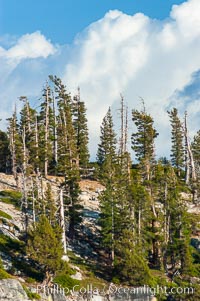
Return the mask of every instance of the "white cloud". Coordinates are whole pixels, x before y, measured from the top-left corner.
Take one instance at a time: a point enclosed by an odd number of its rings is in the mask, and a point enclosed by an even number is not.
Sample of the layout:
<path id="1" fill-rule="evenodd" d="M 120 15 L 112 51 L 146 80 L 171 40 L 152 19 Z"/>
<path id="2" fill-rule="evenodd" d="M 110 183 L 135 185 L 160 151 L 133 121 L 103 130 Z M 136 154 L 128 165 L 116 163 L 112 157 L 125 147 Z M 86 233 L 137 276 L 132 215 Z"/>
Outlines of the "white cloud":
<path id="1" fill-rule="evenodd" d="M 22 36 L 17 42 L 18 43 L 6 51 L 6 57 L 9 59 L 18 60 L 42 57 L 45 58 L 55 53 L 55 48 L 39 31 L 31 34 L 27 34 Z"/>
<path id="2" fill-rule="evenodd" d="M 200 19 L 199 15 L 200 7 L 200 0 L 190 0 L 180 5 L 173 6 L 169 18 L 163 21 L 152 19 L 140 13 L 131 16 L 117 10 L 109 11 L 103 18 L 92 24 L 77 36 L 73 44 L 69 46 L 55 46 L 39 32 L 25 35 L 18 39 L 0 38 L 0 102 L 5 116 L 18 96 L 25 95 L 32 97 L 40 96 L 41 87 L 48 74 L 56 74 L 63 78 L 68 88 L 73 91 L 80 85 L 82 97 L 85 101 L 88 109 L 89 128 L 92 136 L 91 147 L 94 159 L 98 140 L 99 128 L 102 119 L 110 105 L 113 107 L 113 113 L 117 116 L 116 110 L 119 106 L 120 92 L 124 95 L 130 109 L 140 107 L 139 95 L 144 98 L 148 109 L 153 115 L 160 133 L 158 140 L 159 155 L 167 154 L 170 131 L 167 113 L 167 108 L 177 103 L 183 110 L 187 108 L 191 116 L 189 120 L 197 120 L 197 112 L 200 108 L 197 104 L 198 97 L 194 97 L 192 102 L 176 91 L 182 91 L 191 81 L 193 74 L 200 69 Z M 191 126 L 192 131 L 199 126 L 195 121 Z M 134 124 L 130 123 L 131 131 Z"/>
<path id="3" fill-rule="evenodd" d="M 56 52 L 56 48 L 52 45 L 50 41 L 49 41 L 38 31 L 31 34 L 26 34 L 19 38 L 14 45 L 7 49 L 4 48 L 0 46 L 0 58 L 1 68 L 0 75 L 3 74 L 4 76 L 8 75 L 24 60 L 29 59 L 46 58 L 50 55 L 52 55 Z"/>
<path id="4" fill-rule="evenodd" d="M 31 34 L 24 35 L 18 39 L 8 36 L 0 38 L 0 44 L 7 44 L 8 48 L 5 48 L 0 45 L 0 92 L 1 114 L 0 118 L 6 119 L 11 113 L 13 105 L 20 95 L 25 95 L 33 97 L 38 96 L 44 81 L 50 72 L 47 66 L 48 62 L 50 66 L 49 58 L 54 55 L 55 57 L 57 48 L 38 31 Z M 5 128 L 5 121 L 4 126 Z"/>
<path id="5" fill-rule="evenodd" d="M 83 99 L 87 102 L 90 129 L 94 138 L 98 135 L 101 121 L 109 105 L 116 109 L 116 102 L 119 101 L 119 93 L 122 92 L 131 109 L 139 106 L 139 95 L 145 99 L 148 110 L 152 113 L 156 120 L 156 124 L 160 131 L 160 135 L 158 139 L 159 150 L 159 154 L 166 153 L 166 137 L 169 137 L 169 132 L 168 117 L 166 113 L 166 109 L 171 102 L 171 97 L 175 91 L 183 89 L 186 84 L 190 81 L 192 74 L 200 68 L 200 19 L 199 15 L 200 7 L 200 0 L 190 0 L 178 6 L 173 6 L 169 19 L 162 21 L 151 19 L 141 13 L 131 16 L 118 11 L 111 11 L 106 14 L 104 18 L 92 24 L 81 34 L 77 38 L 74 44 L 70 62 L 66 67 L 64 79 L 68 87 L 73 88 L 80 85 Z"/>
<path id="6" fill-rule="evenodd" d="M 181 35 L 190 40 L 196 38 L 198 38 L 200 34 L 200 20 L 199 16 L 200 8 L 200 1 L 198 0 L 191 0 L 187 2 L 186 2 L 181 5 L 174 5 L 171 13 L 171 17 L 175 20 L 176 20 L 177 25 L 177 29 L 180 30 Z"/>

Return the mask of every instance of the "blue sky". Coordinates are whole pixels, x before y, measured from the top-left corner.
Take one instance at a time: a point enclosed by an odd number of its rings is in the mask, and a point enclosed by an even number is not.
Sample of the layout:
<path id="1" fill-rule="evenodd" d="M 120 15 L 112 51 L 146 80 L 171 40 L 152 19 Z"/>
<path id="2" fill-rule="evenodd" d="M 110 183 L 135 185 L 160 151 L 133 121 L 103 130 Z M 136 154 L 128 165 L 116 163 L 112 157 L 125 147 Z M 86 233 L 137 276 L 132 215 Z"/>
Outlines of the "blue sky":
<path id="1" fill-rule="evenodd" d="M 38 105 L 40 101 L 42 88 L 49 74 L 56 74 L 61 78 L 73 95 L 79 85 L 81 89 L 81 97 L 85 101 L 88 112 L 88 119 L 90 134 L 90 150 L 94 159 L 98 142 L 100 124 L 110 105 L 113 112 L 117 131 L 119 127 L 119 118 L 117 114 L 121 92 L 129 108 L 129 129 L 130 133 L 134 131 L 134 126 L 131 120 L 131 109 L 140 107 L 140 96 L 144 99 L 148 110 L 155 119 L 155 125 L 160 134 L 157 140 L 157 156 L 169 155 L 170 141 L 170 129 L 167 111 L 174 106 L 179 108 L 181 115 L 187 109 L 191 138 L 200 127 L 200 88 L 199 84 L 200 64 L 200 0 L 187 0 L 183 1 L 169 0 L 76 0 L 72 1 L 64 0 L 0 0 L 0 102 L 1 106 L 0 115 L 2 128 L 6 129 L 6 120 L 11 114 L 15 103 L 19 112 L 21 104 L 18 99 L 21 95 L 26 95 L 34 106 Z"/>
<path id="2" fill-rule="evenodd" d="M 33 32 L 39 30 L 55 43 L 63 44 L 72 42 L 75 35 L 93 22 L 103 17 L 107 11 L 115 9 L 123 11 L 124 13 L 132 15 L 138 12 L 142 12 L 146 15 L 152 18 L 163 19 L 168 17 L 172 4 L 179 4 L 183 2 L 182 0 L 101 0 L 59 0 L 55 1 L 51 0 L 0 0 L 0 35 L 8 34 L 16 36 L 22 35 L 28 32 Z"/>

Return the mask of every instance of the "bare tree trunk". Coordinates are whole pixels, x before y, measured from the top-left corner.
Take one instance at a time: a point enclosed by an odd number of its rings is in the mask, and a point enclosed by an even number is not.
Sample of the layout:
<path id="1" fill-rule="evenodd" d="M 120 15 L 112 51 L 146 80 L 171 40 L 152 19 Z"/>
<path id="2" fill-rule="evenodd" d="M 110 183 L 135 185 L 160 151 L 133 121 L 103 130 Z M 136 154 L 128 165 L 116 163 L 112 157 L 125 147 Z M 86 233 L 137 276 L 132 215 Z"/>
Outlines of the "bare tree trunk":
<path id="1" fill-rule="evenodd" d="M 164 206 L 164 236 L 165 244 L 169 243 L 168 242 L 168 233 L 167 218 L 167 200 L 168 186 L 166 181 L 165 183 L 164 198 L 164 203 L 165 201 Z"/>
<path id="2" fill-rule="evenodd" d="M 29 134 L 31 132 L 31 128 L 30 115 L 29 103 L 27 97 L 25 96 L 21 96 L 20 99 L 20 101 L 23 101 L 25 103 L 27 115 L 26 117 L 27 117 L 28 130 Z"/>
<path id="3" fill-rule="evenodd" d="M 185 112 L 184 128 L 185 138 L 186 150 L 188 154 L 187 162 L 186 163 L 186 167 L 188 171 L 190 166 L 191 168 L 191 175 L 192 181 L 196 181 L 197 180 L 195 168 L 194 160 L 190 144 L 189 139 L 187 124 L 187 112 Z M 189 182 L 188 175 L 187 173 L 186 183 L 188 183 Z M 188 172 L 189 171 L 185 172 L 188 173 Z"/>
<path id="4" fill-rule="evenodd" d="M 121 158 L 124 153 L 124 134 L 125 136 L 124 129 L 124 98 L 122 94 L 120 94 L 121 98 L 121 107 L 120 111 L 121 125 L 120 141 L 120 152 Z"/>
<path id="5" fill-rule="evenodd" d="M 9 135 L 10 141 L 10 149 L 11 153 L 12 167 L 12 173 L 15 179 L 17 187 L 19 186 L 18 180 L 17 169 L 16 151 L 16 142 L 15 138 L 16 132 L 16 106 L 15 104 L 15 109 L 13 115 L 13 116 L 10 121 L 10 131 Z"/>
<path id="6" fill-rule="evenodd" d="M 140 245 L 141 237 L 141 210 L 139 207 L 138 218 L 138 239 Z"/>
<path id="7" fill-rule="evenodd" d="M 38 153 L 39 147 L 38 140 L 39 142 L 38 135 L 38 124 L 37 119 L 37 115 L 36 113 L 35 120 L 35 139 L 36 155 L 36 173 L 39 177 L 39 155 Z"/>
<path id="8" fill-rule="evenodd" d="M 128 136 L 128 108 L 126 105 L 125 118 L 125 125 L 124 140 L 124 151 L 127 152 L 127 148 Z"/>
<path id="9" fill-rule="evenodd" d="M 27 161 L 26 146 L 26 133 L 25 124 L 23 127 L 22 139 L 23 143 L 23 163 L 22 168 L 25 175 L 26 175 L 27 171 Z"/>
<path id="10" fill-rule="evenodd" d="M 16 153 L 15 144 L 14 129 L 12 129 L 12 132 L 10 138 L 10 147 L 11 151 L 12 163 L 12 172 L 14 177 L 17 183 L 17 175 L 16 160 Z"/>
<path id="11" fill-rule="evenodd" d="M 45 119 L 45 151 L 44 168 L 44 176 L 46 177 L 48 174 L 48 141 L 49 125 L 49 88 L 47 85 L 46 90 L 46 101 L 45 116 L 46 114 Z"/>
<path id="12" fill-rule="evenodd" d="M 45 203 L 45 196 L 44 191 L 43 180 L 42 175 L 40 180 L 41 190 L 41 195 L 43 210 L 44 215 L 45 213 L 46 208 Z"/>
<path id="13" fill-rule="evenodd" d="M 113 267 L 114 263 L 115 256 L 114 245 L 114 233 L 115 229 L 114 222 L 114 209 L 113 200 L 112 202 L 112 214 L 111 212 L 112 216 L 112 234 L 111 238 L 112 242 L 110 243 L 112 243 L 111 250 L 111 264 Z"/>
<path id="14" fill-rule="evenodd" d="M 53 94 L 53 108 L 54 124 L 54 155 L 55 165 L 57 165 L 58 161 L 58 148 L 57 133 L 57 124 L 56 113 L 55 98 Z"/>
<path id="15" fill-rule="evenodd" d="M 24 209 L 23 208 L 24 213 L 25 223 L 25 232 L 27 235 L 28 231 L 28 205 L 27 188 L 27 163 L 26 146 L 26 135 L 25 124 L 23 127 L 22 141 L 23 143 L 23 157 L 22 174 L 22 200 L 23 204 L 22 205 Z"/>
<path id="16" fill-rule="evenodd" d="M 33 225 L 35 225 L 36 220 L 35 205 L 35 199 L 34 190 L 33 179 L 31 176 L 31 182 L 32 196 L 32 211 L 33 221 Z"/>
<path id="17" fill-rule="evenodd" d="M 60 192 L 60 223 L 62 230 L 62 241 L 64 254 L 66 257 L 67 252 L 67 248 L 66 233 L 65 220 L 64 209 L 63 194 L 63 190 L 61 187 Z"/>

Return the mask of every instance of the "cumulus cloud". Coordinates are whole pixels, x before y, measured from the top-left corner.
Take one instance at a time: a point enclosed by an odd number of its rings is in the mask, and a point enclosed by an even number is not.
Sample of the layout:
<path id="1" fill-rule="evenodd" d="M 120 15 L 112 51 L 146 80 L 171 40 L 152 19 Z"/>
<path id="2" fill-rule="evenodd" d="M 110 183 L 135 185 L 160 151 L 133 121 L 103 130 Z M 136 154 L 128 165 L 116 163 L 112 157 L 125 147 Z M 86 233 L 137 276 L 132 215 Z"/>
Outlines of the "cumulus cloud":
<path id="1" fill-rule="evenodd" d="M 49 57 L 53 56 L 56 57 L 57 48 L 38 31 L 33 33 L 24 35 L 17 39 L 15 37 L 3 36 L 0 40 L 0 45 L 7 45 L 7 47 L 0 46 L 0 92 L 1 114 L 1 118 L 7 118 L 11 113 L 13 105 L 20 95 L 34 96 L 38 95 L 45 77 L 47 77 L 49 73 L 49 69 L 46 65 L 50 63 Z M 4 126 L 5 128 L 5 121 Z"/>
<path id="2" fill-rule="evenodd" d="M 11 60 L 15 60 L 19 61 L 23 59 L 27 59 L 34 58 L 42 57 L 45 58 L 55 53 L 55 48 L 51 43 L 51 42 L 46 39 L 39 31 L 38 31 L 31 34 L 26 34 L 19 38 L 16 44 L 7 50 L 1 47 L 0 50 L 0 57 L 4 57 Z"/>
<path id="3" fill-rule="evenodd" d="M 172 98 L 177 90 L 181 91 L 190 81 L 194 72 L 200 69 L 200 20 L 199 16 L 200 6 L 199 0 L 190 0 L 180 5 L 174 5 L 168 19 L 161 21 L 151 19 L 140 13 L 131 16 L 118 11 L 110 11 L 100 20 L 92 24 L 82 33 L 76 38 L 69 64 L 67 64 L 64 76 L 65 81 L 69 87 L 73 88 L 78 85 L 81 87 L 82 97 L 86 102 L 88 110 L 90 128 L 94 138 L 99 134 L 99 126 L 103 117 L 109 105 L 113 106 L 114 112 L 118 105 L 120 92 L 122 92 L 131 109 L 140 105 L 139 96 L 144 97 L 148 110 L 152 113 L 156 120 L 156 125 L 160 131 L 160 135 L 158 141 L 159 154 L 166 154 L 166 140 L 170 133 L 166 111 L 173 104 Z"/>
<path id="4" fill-rule="evenodd" d="M 1 67 L 0 74 L 5 80 L 10 73 L 24 60 L 31 59 L 44 58 L 44 59 L 51 55 L 52 55 L 56 52 L 56 48 L 38 31 L 31 34 L 26 34 L 19 38 L 14 45 L 7 49 L 0 46 L 0 61 Z"/>
<path id="5" fill-rule="evenodd" d="M 119 107 L 120 93 L 122 93 L 130 109 L 140 107 L 139 96 L 145 99 L 147 109 L 155 118 L 156 126 L 160 133 L 157 145 L 157 155 L 166 155 L 169 151 L 166 141 L 170 139 L 170 131 L 168 117 L 166 111 L 176 104 L 182 113 L 186 108 L 190 116 L 192 135 L 199 126 L 197 116 L 200 111 L 199 98 L 200 90 L 197 84 L 199 78 L 200 62 L 200 20 L 199 16 L 200 6 L 200 0 L 189 0 L 181 4 L 172 6 L 170 17 L 162 21 L 150 18 L 141 13 L 129 15 L 117 10 L 110 11 L 101 19 L 93 23 L 76 37 L 72 45 L 55 46 L 39 32 L 24 35 L 20 39 L 4 37 L 0 38 L 0 98 L 4 115 L 9 111 L 9 107 L 16 97 L 23 95 L 33 97 L 40 96 L 41 86 L 48 74 L 56 74 L 64 79 L 68 89 L 73 92 L 80 85 L 82 99 L 86 101 L 91 139 L 90 148 L 92 152 L 92 158 L 94 158 L 98 141 L 99 127 L 108 107 L 112 106 L 118 130 L 119 126 L 119 118 L 116 111 Z M 130 132 L 133 131 L 133 125 L 130 121 Z"/>

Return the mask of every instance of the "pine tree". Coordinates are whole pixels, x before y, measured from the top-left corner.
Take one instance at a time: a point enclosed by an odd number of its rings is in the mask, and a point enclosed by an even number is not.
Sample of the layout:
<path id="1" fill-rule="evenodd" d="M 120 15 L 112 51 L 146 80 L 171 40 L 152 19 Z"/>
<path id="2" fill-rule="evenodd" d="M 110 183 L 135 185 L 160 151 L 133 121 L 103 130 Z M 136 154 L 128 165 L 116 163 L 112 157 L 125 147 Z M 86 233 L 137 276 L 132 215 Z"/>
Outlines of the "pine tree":
<path id="1" fill-rule="evenodd" d="M 18 171 L 20 171 L 21 173 L 23 161 L 22 152 L 22 138 L 19 132 L 19 126 L 17 118 L 17 115 L 16 106 L 15 109 L 11 118 L 8 119 L 9 123 L 8 130 L 9 143 L 9 147 L 11 155 L 11 163 L 12 173 L 16 181 L 18 187 Z"/>
<path id="2" fill-rule="evenodd" d="M 117 241 L 120 240 L 123 228 L 132 229 L 131 216 L 130 194 L 129 183 L 128 169 L 122 168 L 121 159 L 117 154 L 117 141 L 111 114 L 111 110 L 110 107 L 107 113 L 103 120 L 101 127 L 100 143 L 98 148 L 97 157 L 100 169 L 100 180 L 105 186 L 105 190 L 101 194 L 99 198 L 101 211 L 99 222 L 101 227 L 101 233 L 102 243 L 111 261 L 111 265 L 114 267 L 115 260 L 114 262 Z"/>
<path id="3" fill-rule="evenodd" d="M 184 137 L 183 132 L 183 128 L 179 117 L 178 116 L 178 110 L 175 108 L 174 108 L 170 111 L 168 111 L 169 116 L 172 130 L 171 135 L 172 135 L 171 138 L 172 145 L 171 150 L 171 158 L 172 166 L 174 166 L 176 168 L 178 176 L 180 176 L 182 168 L 184 167 L 184 159 L 185 155 L 184 148 L 184 140 L 183 142 Z"/>
<path id="4" fill-rule="evenodd" d="M 109 108 L 107 113 L 103 120 L 101 127 L 100 143 L 98 146 L 97 157 L 97 161 L 100 167 L 102 181 L 106 180 L 110 178 L 111 178 L 115 171 L 115 167 L 114 167 L 117 162 L 117 152 L 116 148 L 117 142 L 116 135 L 114 131 L 114 127 L 112 118 L 111 109 Z"/>
<path id="5" fill-rule="evenodd" d="M 137 128 L 137 132 L 132 134 L 132 148 L 135 152 L 136 157 L 144 170 L 144 179 L 150 180 L 150 177 L 151 167 L 154 161 L 155 152 L 154 151 L 154 141 L 158 134 L 153 125 L 154 122 L 152 117 L 148 114 L 146 112 L 144 106 L 143 110 L 139 111 L 137 110 L 133 110 L 132 114 L 133 118 L 132 118 Z"/>
<path id="6" fill-rule="evenodd" d="M 65 182 L 64 184 L 66 197 L 65 198 L 65 204 L 67 205 L 68 209 L 67 216 L 68 214 L 69 220 L 69 227 L 68 234 L 69 238 L 74 239 L 76 235 L 77 226 L 81 223 L 82 219 L 82 207 L 80 204 L 79 193 L 80 195 L 79 180 L 79 174 L 78 170 L 74 169 L 72 169 L 65 178 Z"/>
<path id="7" fill-rule="evenodd" d="M 102 244 L 111 261 L 111 265 L 115 264 L 114 263 L 115 253 L 115 228 L 116 206 L 116 200 L 112 185 L 107 184 L 105 190 L 99 195 L 100 206 L 101 214 L 100 212 L 99 224 L 101 227 L 101 238 Z"/>
<path id="8" fill-rule="evenodd" d="M 123 231 L 122 239 L 117 244 L 116 260 L 114 272 L 114 280 L 117 280 L 129 285 L 139 286 L 144 285 L 151 285 L 153 278 L 150 272 L 147 261 L 143 255 L 141 248 L 138 249 L 133 240 L 133 237 L 131 240 L 130 238 L 132 235 L 129 230 L 125 229 Z"/>
<path id="9" fill-rule="evenodd" d="M 138 248 L 143 248 L 143 250 L 147 253 L 149 249 L 149 245 L 148 240 L 149 232 L 147 226 L 150 222 L 151 215 L 151 210 L 149 196 L 144 186 L 140 184 L 142 180 L 138 181 L 133 180 L 132 182 L 131 189 L 132 202 L 133 220 L 133 228 L 135 243 L 136 244 Z"/>
<path id="10" fill-rule="evenodd" d="M 7 133 L 0 130 L 0 172 L 4 172 L 5 173 L 11 172 L 11 156 L 9 148 L 9 141 Z"/>
<path id="11" fill-rule="evenodd" d="M 102 228 L 101 234 L 103 243 L 106 248 L 111 260 L 112 266 L 114 261 L 114 249 L 115 231 L 116 201 L 115 191 L 116 177 L 116 166 L 117 162 L 116 147 L 117 140 L 116 139 L 116 135 L 114 131 L 112 118 L 111 111 L 110 107 L 108 111 L 104 118 L 101 126 L 101 130 L 100 143 L 98 147 L 97 157 L 98 163 L 100 167 L 100 175 L 102 183 L 105 185 L 105 189 L 100 196 L 101 216 L 99 221 Z"/>
<path id="12" fill-rule="evenodd" d="M 192 146 L 192 151 L 194 159 L 195 167 L 195 168 L 197 172 L 197 176 L 199 179 L 200 175 L 200 130 L 199 130 L 194 137 L 192 143 L 191 148 Z"/>
<path id="13" fill-rule="evenodd" d="M 150 210 L 148 222 L 146 226 L 146 231 L 150 237 L 149 242 L 152 246 L 152 255 L 154 264 L 157 264 L 158 258 L 158 249 L 157 247 L 158 243 L 156 235 L 158 231 L 158 211 L 156 207 L 155 200 L 155 196 L 156 192 L 154 188 L 153 181 L 155 174 L 155 158 L 154 141 L 158 134 L 153 126 L 154 120 L 150 115 L 146 113 L 145 107 L 144 105 L 142 111 L 134 110 L 132 111 L 133 120 L 137 128 L 137 132 L 132 134 L 132 148 L 135 152 L 136 157 L 139 162 L 139 170 L 141 175 L 141 179 L 148 195 L 148 201 Z M 141 208 L 140 206 L 138 213 L 141 214 Z"/>
<path id="14" fill-rule="evenodd" d="M 47 187 L 45 192 L 45 196 L 44 200 L 45 204 L 45 215 L 47 218 L 52 227 L 56 225 L 57 220 L 56 215 L 57 207 L 56 209 L 56 204 L 54 198 L 52 194 L 51 186 L 50 183 L 47 183 Z"/>
<path id="15" fill-rule="evenodd" d="M 191 255 L 189 249 L 189 239 L 191 228 L 189 218 L 186 207 L 182 199 L 180 194 L 182 187 L 180 187 L 178 179 L 173 167 L 169 163 L 162 165 L 160 161 L 157 166 L 156 177 L 155 181 L 157 184 L 157 203 L 159 203 L 161 209 L 159 215 L 159 242 L 160 255 L 163 266 L 166 272 L 168 272 L 168 266 L 171 265 L 171 271 L 172 273 L 176 271 L 177 267 L 179 267 L 179 272 L 183 273 L 183 271 L 189 268 L 190 269 L 192 265 Z"/>
<path id="16" fill-rule="evenodd" d="M 73 127 L 74 125 L 76 139 L 77 149 L 79 157 L 79 166 L 84 169 L 86 169 L 88 165 L 89 161 L 89 155 L 88 144 L 89 140 L 88 133 L 88 128 L 87 124 L 86 111 L 85 104 L 84 102 L 80 100 L 80 89 L 78 89 L 78 93 L 79 94 L 74 97 L 73 106 Z"/>
<path id="17" fill-rule="evenodd" d="M 80 192 L 79 187 L 79 162 L 77 146 L 76 139 L 76 134 L 73 122 L 73 106 L 70 94 L 66 92 L 66 88 L 60 79 L 56 77 L 49 77 L 54 85 L 56 95 L 58 110 L 57 132 L 58 150 L 58 164 L 57 168 L 58 172 L 64 175 L 65 179 L 63 183 L 64 204 L 68 208 L 67 212 L 69 219 L 69 231 L 68 235 L 72 240 L 75 236 L 76 232 L 76 226 L 80 223 L 82 214 L 80 209 L 81 209 L 79 197 Z"/>
<path id="18" fill-rule="evenodd" d="M 36 124 L 36 111 L 30 107 L 29 101 L 28 101 L 27 97 L 21 95 L 20 100 L 24 102 L 24 106 L 20 112 L 20 121 L 19 128 L 21 137 L 25 138 L 24 144 L 26 149 L 26 157 L 28 173 L 34 172 L 37 170 L 38 164 L 38 146 L 36 143 L 36 135 L 35 130 Z"/>
<path id="19" fill-rule="evenodd" d="M 38 262 L 42 267 L 45 273 L 47 283 L 49 283 L 56 272 L 62 269 L 63 263 L 61 259 L 63 254 L 62 246 L 61 241 L 61 232 L 58 228 L 54 229 L 50 224 L 47 218 L 43 214 L 39 219 L 35 226 L 35 229 L 31 230 L 29 234 L 28 246 L 27 247 L 27 252 L 32 259 Z"/>
<path id="20" fill-rule="evenodd" d="M 52 133 L 51 124 L 54 120 L 53 115 L 53 111 L 51 106 L 52 104 L 52 98 L 51 89 L 48 83 L 47 83 L 45 88 L 43 90 L 43 94 L 44 102 L 41 103 L 41 109 L 38 120 L 39 146 L 39 160 L 41 164 L 40 169 L 44 174 L 45 178 L 48 175 L 49 171 L 50 162 L 53 160 L 52 143 L 53 145 L 52 139 L 53 141 Z"/>
<path id="21" fill-rule="evenodd" d="M 67 93 L 66 88 L 63 84 L 61 80 L 55 76 L 55 77 L 51 76 L 50 79 L 54 85 L 55 93 L 56 93 L 55 97 L 57 100 L 58 111 L 57 128 L 58 153 L 58 164 L 57 169 L 60 174 L 66 175 L 68 170 L 70 170 L 74 165 L 78 166 L 79 164 L 77 150 L 75 135 L 75 132 L 73 124 L 72 115 L 72 102 L 71 97 L 69 93 Z"/>

